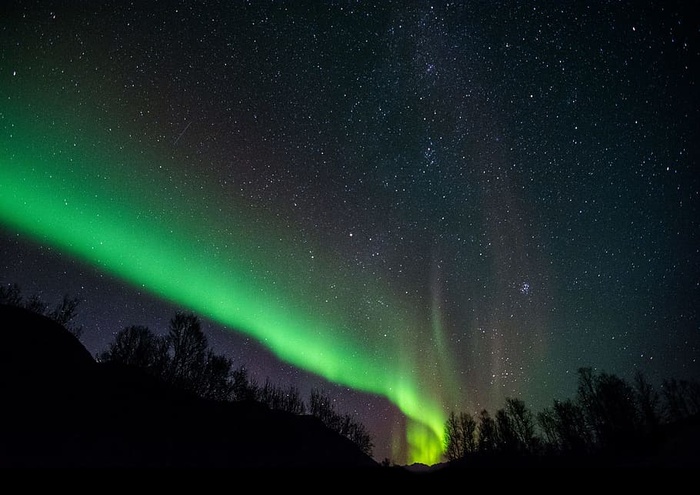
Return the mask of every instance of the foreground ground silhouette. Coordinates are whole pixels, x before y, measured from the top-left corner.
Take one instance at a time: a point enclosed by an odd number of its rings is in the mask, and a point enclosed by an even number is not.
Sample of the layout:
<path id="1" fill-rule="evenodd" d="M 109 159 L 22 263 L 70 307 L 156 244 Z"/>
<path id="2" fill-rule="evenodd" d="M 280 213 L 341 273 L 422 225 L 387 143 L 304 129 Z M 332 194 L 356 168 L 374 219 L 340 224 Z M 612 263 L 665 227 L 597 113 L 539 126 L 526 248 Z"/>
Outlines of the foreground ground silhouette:
<path id="1" fill-rule="evenodd" d="M 177 467 L 284 468 L 378 468 L 379 464 L 363 453 L 350 441 L 325 427 L 317 418 L 275 411 L 253 402 L 226 402 L 208 401 L 172 388 L 136 369 L 96 362 L 75 336 L 48 318 L 18 307 L 0 306 L 0 463 L 5 467 Z"/>
<path id="2" fill-rule="evenodd" d="M 225 402 L 206 400 L 174 388 L 136 368 L 97 362 L 74 335 L 53 320 L 20 307 L 0 305 L 0 468 L 66 467 L 209 468 L 349 469 L 401 479 L 418 477 L 436 479 L 469 476 L 466 472 L 486 468 L 587 468 L 606 467 L 639 468 L 668 467 L 695 468 L 700 467 L 700 421 L 695 417 L 666 426 L 659 447 L 650 455 L 608 457 L 471 455 L 459 460 L 434 466 L 384 466 L 364 453 L 353 442 L 326 427 L 318 418 L 273 410 L 257 402 Z"/>

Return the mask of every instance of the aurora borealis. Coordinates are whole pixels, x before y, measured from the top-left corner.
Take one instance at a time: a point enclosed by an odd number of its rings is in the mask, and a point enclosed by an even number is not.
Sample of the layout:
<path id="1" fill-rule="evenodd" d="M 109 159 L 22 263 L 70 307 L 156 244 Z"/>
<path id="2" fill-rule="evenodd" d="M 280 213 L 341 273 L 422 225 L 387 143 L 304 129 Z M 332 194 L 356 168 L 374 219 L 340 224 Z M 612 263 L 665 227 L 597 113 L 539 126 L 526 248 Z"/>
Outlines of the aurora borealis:
<path id="1" fill-rule="evenodd" d="M 22 117 L 6 113 L 15 124 L 13 132 L 14 147 L 0 174 L 2 220 L 13 228 L 31 235 L 126 281 L 234 329 L 250 334 L 282 359 L 336 382 L 387 397 L 417 424 L 411 427 L 417 436 L 414 447 L 417 458 L 426 461 L 437 459 L 445 417 L 437 399 L 420 392 L 433 389 L 425 383 L 402 339 L 404 332 L 415 330 L 407 317 L 418 318 L 399 300 L 391 302 L 391 294 L 381 290 L 381 284 L 356 274 L 345 274 L 333 268 L 333 260 L 320 249 L 317 255 L 297 252 L 302 243 L 293 232 L 242 208 L 218 207 L 226 221 L 209 220 L 210 212 L 225 202 L 206 204 L 202 198 L 158 185 L 159 181 L 140 174 L 140 160 L 123 151 L 106 152 L 108 144 L 93 136 L 87 142 L 101 141 L 100 158 L 79 152 L 62 160 L 54 152 L 63 146 L 49 143 L 38 149 L 31 137 L 38 131 L 49 136 L 55 131 L 34 120 L 21 127 Z M 369 296 L 382 303 L 365 322 L 348 321 L 338 304 L 358 306 Z M 321 298 L 328 277 L 347 281 L 332 302 Z M 132 173 L 127 178 L 112 174 L 118 161 L 124 159 Z M 362 346 L 355 342 L 351 334 L 361 329 L 367 334 Z M 263 221 L 270 229 L 248 237 L 242 233 L 255 232 Z M 429 350 L 429 342 L 418 342 L 411 345 Z M 182 210 L 171 208 L 175 197 L 177 205 L 189 205 Z M 157 216 L 143 215 L 143 211 L 163 213 Z"/>
<path id="2" fill-rule="evenodd" d="M 5 6 L 0 23 L 0 283 L 15 282 L 50 299 L 69 292 L 82 298 L 83 341 L 92 353 L 102 350 L 113 334 L 129 323 L 156 326 L 181 307 L 204 317 L 217 349 L 277 383 L 331 386 L 342 408 L 354 411 L 374 436 L 375 458 L 431 464 L 440 460 L 442 426 L 450 411 L 496 410 L 506 397 L 518 396 L 536 410 L 573 393 L 575 370 L 586 365 L 627 376 L 639 368 L 654 379 L 698 376 L 698 245 L 697 111 L 698 25 L 682 3 L 442 2 L 136 2 L 36 2 Z"/>

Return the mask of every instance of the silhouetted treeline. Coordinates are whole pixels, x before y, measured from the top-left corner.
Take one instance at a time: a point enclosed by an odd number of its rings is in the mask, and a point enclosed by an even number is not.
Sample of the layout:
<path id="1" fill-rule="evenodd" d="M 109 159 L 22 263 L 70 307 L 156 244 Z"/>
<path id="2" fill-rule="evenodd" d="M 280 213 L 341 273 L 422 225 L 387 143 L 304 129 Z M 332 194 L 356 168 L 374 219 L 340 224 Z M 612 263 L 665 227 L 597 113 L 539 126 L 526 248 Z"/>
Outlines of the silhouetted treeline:
<path id="1" fill-rule="evenodd" d="M 234 368 L 231 360 L 225 356 L 216 354 L 209 349 L 207 339 L 201 328 L 200 320 L 195 314 L 178 312 L 170 321 L 167 335 L 159 336 L 142 326 L 129 326 L 117 333 L 114 340 L 108 345 L 108 349 L 97 356 L 99 361 L 116 363 L 138 367 L 175 386 L 207 399 L 227 401 L 256 401 L 272 409 L 298 414 L 309 414 L 318 418 L 330 429 L 353 441 L 364 453 L 371 456 L 373 447 L 371 437 L 363 425 L 350 415 L 336 412 L 329 397 L 322 391 L 312 389 L 308 408 L 294 385 L 285 388 L 275 385 L 268 379 L 261 386 L 253 380 L 244 366 Z"/>
<path id="2" fill-rule="evenodd" d="M 178 313 L 170 320 L 168 332 L 165 336 L 157 336 L 146 327 L 140 326 L 129 326 L 117 333 L 113 341 L 108 345 L 108 349 L 97 356 L 98 361 L 117 363 L 140 368 L 170 384 L 206 399 L 219 400 L 232 400 L 233 382 L 231 378 L 232 361 L 224 356 L 213 353 L 208 347 L 208 342 L 198 318 L 193 314 Z"/>
<path id="3" fill-rule="evenodd" d="M 638 371 L 630 383 L 616 375 L 588 368 L 579 368 L 576 396 L 565 400 L 554 400 L 551 406 L 534 414 L 519 398 L 506 398 L 504 406 L 492 414 L 484 409 L 473 415 L 467 412 L 452 412 L 446 420 L 444 454 L 448 461 L 487 457 L 496 463 L 499 459 L 576 458 L 599 456 L 636 456 L 653 455 L 663 440 L 667 427 L 700 417 L 700 382 L 689 380 L 666 379 L 658 390 Z M 374 446 L 370 434 L 352 415 L 337 413 L 333 401 L 324 391 L 312 389 L 306 403 L 295 386 L 283 388 L 266 379 L 262 385 L 255 381 L 244 366 L 235 367 L 232 360 L 211 350 L 198 317 L 191 313 L 176 312 L 164 335 L 157 335 L 147 327 L 135 325 L 126 327 L 117 333 L 107 349 L 96 356 L 97 360 L 138 368 L 171 385 L 205 399 L 220 401 L 254 401 L 273 409 L 300 415 L 308 414 L 317 418 L 330 429 L 349 439 L 370 457 Z M 25 298 L 17 284 L 0 286 L 0 304 L 18 306 L 51 318 L 79 338 L 83 329 L 74 324 L 80 299 L 66 297 L 52 308 L 37 295 Z"/>
<path id="4" fill-rule="evenodd" d="M 77 308 L 80 302 L 79 298 L 75 298 L 65 295 L 61 301 L 52 307 L 48 303 L 44 302 L 38 294 L 34 294 L 27 298 L 23 296 L 20 286 L 13 282 L 12 284 L 0 286 L 0 304 L 5 304 L 18 307 L 22 307 L 34 312 L 48 317 L 61 325 L 78 338 L 82 336 L 82 327 L 75 325 L 74 320 L 77 314 Z"/>
<path id="5" fill-rule="evenodd" d="M 145 326 L 134 325 L 126 327 L 117 333 L 104 351 L 97 354 L 96 359 L 100 362 L 114 363 L 138 368 L 179 389 L 187 391 L 202 398 L 223 401 L 254 401 L 273 409 L 300 415 L 309 414 L 318 418 L 330 429 L 344 436 L 356 444 L 363 452 L 371 457 L 374 444 L 366 428 L 351 415 L 338 413 L 333 406 L 333 401 L 325 392 L 314 389 L 311 393 L 308 406 L 301 397 L 299 390 L 293 386 L 286 388 L 275 385 L 268 379 L 261 385 L 252 379 L 244 365 L 234 369 L 234 362 L 226 356 L 214 353 L 209 347 L 208 340 L 201 327 L 200 319 L 192 313 L 178 312 L 170 321 L 166 335 L 157 335 Z M 52 308 L 37 295 L 25 299 L 18 284 L 0 285 L 0 303 L 24 308 L 52 319 L 80 338 L 83 329 L 73 324 L 80 300 L 66 296 Z"/>
<path id="6" fill-rule="evenodd" d="M 630 456 L 653 455 L 659 445 L 663 426 L 697 417 L 700 413 L 700 384 L 694 381 L 670 379 L 664 380 L 658 393 L 641 372 L 637 372 L 631 384 L 616 375 L 581 367 L 578 372 L 578 386 L 575 398 L 554 402 L 551 406 L 534 415 L 520 398 L 506 398 L 505 405 L 492 416 L 483 409 L 476 418 L 467 412 L 451 413 L 445 424 L 445 454 L 448 461 L 483 455 L 532 457 L 553 456 Z"/>

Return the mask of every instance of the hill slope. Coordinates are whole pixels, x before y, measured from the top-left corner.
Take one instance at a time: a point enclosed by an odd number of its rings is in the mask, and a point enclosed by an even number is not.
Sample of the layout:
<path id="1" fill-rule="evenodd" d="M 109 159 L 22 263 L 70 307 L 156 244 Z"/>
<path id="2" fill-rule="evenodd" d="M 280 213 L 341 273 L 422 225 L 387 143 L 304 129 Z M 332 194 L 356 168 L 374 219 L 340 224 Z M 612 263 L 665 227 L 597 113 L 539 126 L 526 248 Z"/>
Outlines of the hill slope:
<path id="1" fill-rule="evenodd" d="M 360 451 L 355 444 L 325 427 L 317 418 L 270 410 L 257 403 L 234 403 L 207 401 L 173 389 L 138 370 L 96 362 L 79 341 L 64 328 L 47 318 L 20 308 L 0 305 L 0 467 L 135 467 L 328 468 L 378 468 L 378 463 Z"/>

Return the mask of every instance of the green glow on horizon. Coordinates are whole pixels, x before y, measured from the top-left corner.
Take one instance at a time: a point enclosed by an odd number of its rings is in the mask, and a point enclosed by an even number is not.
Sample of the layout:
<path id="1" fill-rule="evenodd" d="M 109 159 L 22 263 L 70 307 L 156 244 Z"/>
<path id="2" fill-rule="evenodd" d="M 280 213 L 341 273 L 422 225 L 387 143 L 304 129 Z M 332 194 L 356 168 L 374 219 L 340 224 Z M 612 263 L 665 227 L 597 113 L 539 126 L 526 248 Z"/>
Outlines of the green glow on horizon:
<path id="1" fill-rule="evenodd" d="M 430 331 L 420 332 L 421 315 L 414 301 L 398 298 L 379 282 L 363 273 L 349 272 L 330 251 L 303 241 L 301 232 L 268 212 L 248 205 L 203 180 L 202 191 L 185 191 L 177 170 L 163 171 L 173 163 L 149 154 L 97 130 L 84 131 L 77 126 L 28 115 L 25 110 L 7 109 L 2 115 L 13 131 L 0 135 L 0 223 L 50 245 L 136 286 L 256 339 L 283 360 L 339 384 L 386 397 L 408 417 L 406 436 L 409 461 L 433 464 L 441 460 L 445 418 L 439 386 L 446 377 L 433 377 L 421 364 L 440 362 L 442 350 L 431 348 Z"/>

